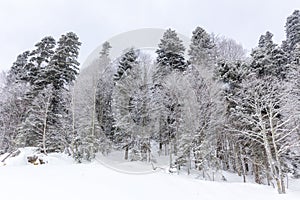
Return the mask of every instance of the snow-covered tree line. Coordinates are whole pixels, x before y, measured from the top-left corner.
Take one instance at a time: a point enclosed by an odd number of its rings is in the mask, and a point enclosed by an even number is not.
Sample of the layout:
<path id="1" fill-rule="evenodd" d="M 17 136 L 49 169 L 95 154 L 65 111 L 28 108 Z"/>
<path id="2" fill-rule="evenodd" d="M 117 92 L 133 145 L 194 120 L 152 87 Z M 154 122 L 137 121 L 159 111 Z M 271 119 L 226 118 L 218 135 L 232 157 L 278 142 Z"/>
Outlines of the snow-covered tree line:
<path id="1" fill-rule="evenodd" d="M 170 170 L 177 169 L 178 173 L 186 170 L 188 174 L 193 170 L 197 171 L 206 179 L 213 180 L 215 173 L 224 170 L 237 173 L 247 182 L 247 175 L 253 175 L 256 183 L 273 185 L 281 193 L 285 193 L 287 173 L 300 177 L 300 131 L 299 127 L 300 113 L 300 12 L 296 11 L 286 20 L 286 40 L 280 45 L 274 43 L 272 39 L 273 33 L 267 32 L 259 38 L 258 46 L 252 50 L 250 58 L 246 58 L 243 47 L 231 39 L 217 37 L 207 33 L 202 27 L 197 27 L 192 33 L 190 46 L 186 49 L 175 31 L 170 29 L 166 30 L 156 50 L 157 57 L 154 61 L 142 51 L 134 48 L 127 48 L 118 59 L 112 61 L 109 56 L 110 44 L 105 42 L 98 58 L 77 77 L 79 64 L 77 60 L 80 43 L 75 33 L 68 33 L 60 38 L 57 44 L 52 37 L 46 37 L 36 44 L 34 51 L 27 51 L 18 56 L 16 61 L 7 75 L 1 88 L 0 121 L 0 150 L 5 153 L 24 146 L 35 146 L 45 153 L 53 151 L 67 151 L 78 161 L 93 159 L 99 151 L 105 155 L 114 150 L 123 150 L 125 160 L 139 160 L 147 162 L 155 162 L 155 154 L 168 157 Z M 183 56 L 186 50 L 189 58 Z"/>

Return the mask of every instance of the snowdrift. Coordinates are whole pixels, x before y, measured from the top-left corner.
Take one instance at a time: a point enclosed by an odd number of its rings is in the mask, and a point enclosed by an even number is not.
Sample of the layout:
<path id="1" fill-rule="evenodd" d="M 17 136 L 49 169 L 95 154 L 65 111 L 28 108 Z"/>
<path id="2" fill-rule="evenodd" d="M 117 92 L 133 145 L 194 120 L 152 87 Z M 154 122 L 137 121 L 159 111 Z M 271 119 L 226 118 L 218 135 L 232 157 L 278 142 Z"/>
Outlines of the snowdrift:
<path id="1" fill-rule="evenodd" d="M 123 173 L 105 166 L 96 160 L 90 163 L 76 164 L 73 159 L 64 154 L 54 153 L 47 156 L 43 155 L 37 154 L 34 148 L 28 148 L 24 149 L 20 149 L 20 154 L 14 157 L 6 158 L 5 165 L 0 167 L 0 195 L 2 200 L 30 200 L 41 199 L 45 200 L 64 199 L 80 200 L 91 199 L 112 199 L 133 200 L 137 199 L 150 200 L 156 199 L 189 200 L 214 200 L 218 199 L 227 200 L 270 200 L 300 200 L 300 181 L 295 180 L 291 180 L 288 194 L 282 195 L 277 194 L 277 191 L 271 187 L 249 183 L 229 182 L 216 182 L 199 180 L 194 178 L 168 173 L 160 169 L 155 173 L 132 174 L 128 173 Z M 47 163 L 43 165 L 33 165 L 27 162 L 27 157 L 31 155 L 40 155 Z M 136 164 L 132 162 L 130 166 L 139 170 L 144 166 L 140 163 Z M 111 160 L 109 164 L 113 165 L 114 162 L 120 165 L 117 160 Z M 5 155 L 1 155 L 1 161 Z M 125 166 L 130 167 L 128 162 Z M 96 158 L 101 161 L 101 157 Z M 230 178 L 230 174 L 225 175 Z M 102 160 L 104 163 L 108 160 Z"/>

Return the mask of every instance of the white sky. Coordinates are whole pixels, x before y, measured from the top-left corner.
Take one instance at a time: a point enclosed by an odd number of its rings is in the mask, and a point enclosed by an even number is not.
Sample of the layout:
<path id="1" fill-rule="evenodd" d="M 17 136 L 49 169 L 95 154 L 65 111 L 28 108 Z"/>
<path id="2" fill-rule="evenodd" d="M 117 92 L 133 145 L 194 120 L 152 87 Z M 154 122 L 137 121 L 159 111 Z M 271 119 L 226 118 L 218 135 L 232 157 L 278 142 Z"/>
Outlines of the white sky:
<path id="1" fill-rule="evenodd" d="M 190 36 L 196 26 L 201 26 L 209 32 L 226 36 L 236 40 L 249 50 L 257 44 L 259 36 L 268 30 L 273 33 L 275 42 L 280 43 L 285 37 L 284 27 L 286 19 L 295 9 L 300 9 L 300 0 L 180 0 L 78 0 L 0 0 L 0 71 L 4 69 L 7 70 L 15 60 L 18 54 L 24 51 L 33 49 L 34 45 L 44 36 L 51 35 L 57 39 L 60 35 L 73 30 L 79 37 L 82 43 L 79 60 L 82 64 L 89 54 L 99 45 L 106 40 L 117 34 L 135 29 L 144 28 L 172 28 L 183 34 Z"/>

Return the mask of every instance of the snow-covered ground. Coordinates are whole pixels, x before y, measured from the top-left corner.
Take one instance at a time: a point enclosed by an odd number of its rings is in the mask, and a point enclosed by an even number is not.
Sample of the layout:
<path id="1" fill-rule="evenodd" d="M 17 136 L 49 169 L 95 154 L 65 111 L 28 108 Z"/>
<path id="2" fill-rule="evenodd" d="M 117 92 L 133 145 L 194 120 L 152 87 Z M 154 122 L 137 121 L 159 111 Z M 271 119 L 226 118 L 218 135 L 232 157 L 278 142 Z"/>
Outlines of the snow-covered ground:
<path id="1" fill-rule="evenodd" d="M 167 173 L 163 170 L 158 170 L 152 171 L 151 167 L 140 163 L 119 162 L 118 160 L 110 159 L 99 156 L 97 160 L 91 163 L 77 164 L 69 157 L 63 154 L 51 154 L 42 158 L 48 163 L 43 165 L 34 165 L 27 163 L 27 156 L 32 154 L 33 149 L 23 149 L 17 157 L 7 159 L 4 166 L 0 166 L 0 200 L 32 200 L 39 199 L 48 200 L 68 199 L 72 200 L 111 199 L 133 200 L 137 199 L 150 200 L 170 199 L 175 200 L 197 200 L 215 200 L 219 199 L 226 200 L 277 200 L 300 200 L 300 180 L 291 180 L 287 194 L 283 195 L 277 194 L 276 190 L 267 186 L 249 183 L 231 182 L 216 182 L 200 180 L 190 177 Z M 6 155 L 1 155 L 0 162 L 4 157 Z M 130 173 L 132 172 L 141 172 L 139 173 Z"/>

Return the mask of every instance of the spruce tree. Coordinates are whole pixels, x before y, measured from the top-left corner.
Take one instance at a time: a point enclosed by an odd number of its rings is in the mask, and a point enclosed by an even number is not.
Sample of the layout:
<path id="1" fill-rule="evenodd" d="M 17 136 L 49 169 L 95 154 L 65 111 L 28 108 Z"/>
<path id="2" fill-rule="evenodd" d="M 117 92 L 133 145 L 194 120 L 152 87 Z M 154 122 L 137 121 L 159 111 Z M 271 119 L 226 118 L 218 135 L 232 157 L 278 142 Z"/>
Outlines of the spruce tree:
<path id="1" fill-rule="evenodd" d="M 136 160 L 150 160 L 150 137 L 153 132 L 153 123 L 152 114 L 154 111 L 150 95 L 149 97 L 150 91 L 149 76 L 150 61 L 145 60 L 141 57 L 139 57 L 140 53 L 133 49 L 129 49 L 122 57 L 119 63 L 118 68 L 117 76 L 120 75 L 120 69 L 123 72 L 121 78 L 117 80 L 115 78 L 115 83 L 112 96 L 112 110 L 114 121 L 114 129 L 115 133 L 114 138 L 115 142 L 119 141 L 119 143 L 124 150 L 125 148 L 125 159 Z"/>
<path id="2" fill-rule="evenodd" d="M 299 67 L 300 65 L 300 43 L 298 43 L 295 47 L 294 51 L 291 53 L 291 64 Z"/>
<path id="3" fill-rule="evenodd" d="M 54 54 L 54 50 L 56 43 L 54 38 L 50 36 L 46 36 L 48 37 L 45 37 L 39 42 L 35 45 L 36 49 L 31 52 L 30 55 L 31 55 L 30 62 L 31 66 L 29 74 L 31 80 L 30 81 L 33 86 L 34 84 L 35 90 L 43 90 L 47 85 L 53 83 L 48 79 L 47 78 L 47 73 L 49 69 L 49 63 L 52 58 Z"/>
<path id="4" fill-rule="evenodd" d="M 99 68 L 103 71 L 100 71 L 97 83 L 96 104 L 97 119 L 98 119 L 100 126 L 105 135 L 112 141 L 113 141 L 113 133 L 114 133 L 112 125 L 113 125 L 113 119 L 111 110 L 112 94 L 114 84 L 113 80 L 114 74 L 114 70 L 109 55 L 109 51 L 111 48 L 109 42 L 105 42 L 102 46 L 102 49 L 100 53 L 99 64 Z"/>
<path id="5" fill-rule="evenodd" d="M 164 33 L 156 51 L 157 55 L 156 64 L 156 68 L 154 72 L 153 79 L 154 85 L 153 89 L 155 106 L 159 110 L 157 120 L 157 128 L 158 126 L 157 134 L 157 138 L 159 145 L 160 152 L 162 152 L 164 146 L 167 153 L 167 148 L 169 148 L 169 154 L 171 159 L 172 153 L 170 149 L 172 146 L 171 141 L 176 135 L 174 127 L 172 127 L 174 124 L 174 117 L 179 109 L 179 103 L 176 104 L 176 99 L 171 98 L 175 96 L 170 96 L 170 94 L 164 83 L 168 76 L 169 76 L 173 73 L 181 73 L 185 71 L 187 66 L 185 62 L 184 55 L 185 48 L 182 43 L 182 42 L 175 31 L 168 28 Z M 170 166 L 172 163 L 170 159 Z"/>
<path id="6" fill-rule="evenodd" d="M 46 71 L 46 75 L 47 79 L 45 81 L 53 86 L 50 105 L 49 110 L 49 125 L 55 127 L 55 137 L 52 137 L 52 141 L 58 143 L 57 150 L 63 150 L 62 148 L 68 146 L 65 141 L 63 141 L 67 134 L 71 134 L 72 130 L 66 130 L 66 127 L 63 127 L 63 124 L 66 124 L 65 119 L 71 119 L 71 114 L 68 110 L 68 105 L 67 105 L 70 100 L 64 98 L 70 95 L 64 95 L 70 91 L 70 89 L 73 84 L 75 79 L 78 74 L 79 67 L 79 62 L 77 61 L 79 53 L 79 48 L 81 44 L 76 34 L 72 32 L 70 32 L 61 36 L 57 43 L 58 45 L 54 52 L 53 56 L 51 58 Z"/>
<path id="7" fill-rule="evenodd" d="M 190 47 L 188 54 L 190 57 L 189 59 L 190 63 L 197 65 L 201 65 L 205 66 L 209 65 L 212 60 L 214 44 L 210 36 L 203 28 L 199 27 L 197 27 L 193 32 Z"/>
<path id="8" fill-rule="evenodd" d="M 108 58 L 109 56 L 109 52 L 112 47 L 109 42 L 105 41 L 107 42 L 104 42 L 102 46 L 102 50 L 100 52 L 100 58 L 103 57 L 104 57 Z"/>
<path id="9" fill-rule="evenodd" d="M 28 79 L 27 74 L 29 73 L 27 68 L 28 68 L 29 59 L 30 51 L 26 51 L 19 55 L 18 55 L 16 60 L 8 72 L 7 77 L 7 83 L 8 85 L 23 81 L 25 80 L 28 81 Z"/>
<path id="10" fill-rule="evenodd" d="M 286 53 L 277 45 L 273 43 L 272 36 L 273 38 L 273 34 L 269 32 L 266 32 L 266 34 L 260 37 L 258 47 L 253 50 L 251 54 L 252 58 L 252 61 L 250 65 L 250 69 L 257 74 L 258 77 L 271 76 L 269 75 L 274 76 L 283 79 L 285 79 L 288 72 L 287 64 L 288 60 Z"/>
<path id="11" fill-rule="evenodd" d="M 294 50 L 298 42 L 299 44 L 300 40 L 300 11 L 298 10 L 296 10 L 287 18 L 285 27 L 286 29 L 286 41 L 288 48 L 288 53 L 289 53 Z"/>
<path id="12" fill-rule="evenodd" d="M 130 48 L 121 58 L 121 59 L 118 65 L 117 71 L 114 75 L 114 81 L 116 81 L 120 80 L 123 76 L 124 74 L 126 77 L 126 72 L 130 71 L 133 66 L 137 64 L 137 57 L 136 50 L 132 48 Z"/>
<path id="13" fill-rule="evenodd" d="M 157 55 L 158 55 L 156 61 L 158 66 L 155 74 L 155 78 L 161 77 L 165 76 L 171 72 L 176 70 L 181 71 L 185 71 L 186 67 L 184 56 L 185 47 L 183 46 L 182 42 L 175 31 L 176 30 L 167 29 L 164 33 L 162 38 L 160 42 L 156 51 Z"/>
<path id="14" fill-rule="evenodd" d="M 66 86 L 70 85 L 76 79 L 76 75 L 78 75 L 79 67 L 78 69 L 79 64 L 78 59 L 79 52 L 79 48 L 81 44 L 77 35 L 73 32 L 69 32 L 68 34 L 62 35 L 58 42 L 58 46 L 55 51 L 53 56 L 50 61 L 49 65 L 49 69 L 47 73 L 47 77 L 51 80 L 55 90 L 59 90 Z"/>
<path id="15" fill-rule="evenodd" d="M 112 99 L 112 109 L 114 121 L 115 136 L 115 140 L 119 141 L 122 145 L 125 150 L 125 160 L 129 159 L 129 150 L 134 147 L 134 140 L 136 139 L 134 134 L 132 114 L 132 102 L 136 88 L 134 88 L 135 84 L 137 81 L 139 74 L 137 58 L 138 56 L 135 49 L 131 48 L 126 51 L 119 62 L 117 71 L 114 77 L 115 85 L 113 90 Z"/>
<path id="16" fill-rule="evenodd" d="M 49 63 L 50 59 L 53 55 L 54 53 L 54 49 L 56 44 L 55 40 L 52 36 L 49 36 L 42 38 L 40 42 L 39 42 L 35 45 L 36 49 L 31 52 L 31 57 L 30 61 L 35 62 L 39 68 L 41 67 L 45 67 L 45 65 Z M 44 66 L 41 65 L 43 64 Z"/>
<path id="17" fill-rule="evenodd" d="M 51 106 L 51 110 L 53 114 L 60 116 L 64 114 L 64 105 L 60 104 L 61 100 L 61 95 L 64 89 L 68 89 L 72 85 L 74 80 L 76 79 L 76 75 L 78 75 L 79 66 L 79 62 L 77 61 L 79 53 L 79 48 L 81 44 L 76 34 L 72 32 L 70 32 L 65 35 L 62 35 L 58 42 L 58 46 L 55 51 L 49 63 L 49 66 L 47 72 L 47 81 L 53 85 L 53 96 Z"/>

